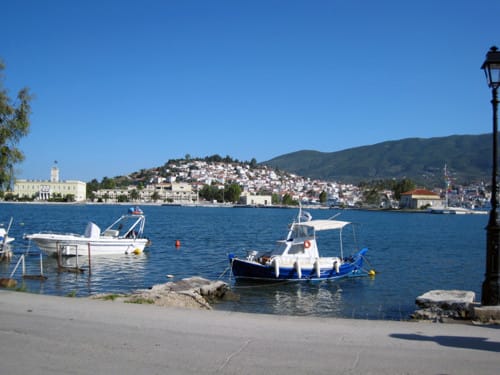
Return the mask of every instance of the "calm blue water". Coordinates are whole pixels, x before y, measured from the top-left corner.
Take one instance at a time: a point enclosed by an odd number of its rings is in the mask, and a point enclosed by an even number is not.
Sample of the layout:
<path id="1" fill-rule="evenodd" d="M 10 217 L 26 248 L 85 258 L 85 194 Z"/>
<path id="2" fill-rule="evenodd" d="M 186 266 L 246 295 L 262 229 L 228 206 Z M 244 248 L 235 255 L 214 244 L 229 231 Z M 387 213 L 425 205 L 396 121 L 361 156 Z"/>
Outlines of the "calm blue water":
<path id="1" fill-rule="evenodd" d="M 480 300 L 480 292 L 485 270 L 486 235 L 487 215 L 439 215 L 359 211 L 309 210 L 315 219 L 328 218 L 341 211 L 339 219 L 360 223 L 356 233 L 358 245 L 369 247 L 368 260 L 378 274 L 373 278 L 365 277 L 334 281 L 274 284 L 256 284 L 234 283 L 227 271 L 227 254 L 232 252 L 242 256 L 250 249 L 272 248 L 275 241 L 285 236 L 287 226 L 297 214 L 296 209 L 245 209 L 223 208 L 142 206 L 147 219 L 145 233 L 153 241 L 146 254 L 117 256 L 109 258 L 92 258 L 92 274 L 56 273 L 56 260 L 44 257 L 44 273 L 49 278 L 44 282 L 33 280 L 22 280 L 20 271 L 14 276 L 20 285 L 30 292 L 64 296 L 70 294 L 84 296 L 104 292 L 127 292 L 170 281 L 165 275 L 175 275 L 175 280 L 196 275 L 211 279 L 220 278 L 229 282 L 241 299 L 237 302 L 223 302 L 214 308 L 241 312 L 374 319 L 406 320 L 415 309 L 415 298 L 424 292 L 434 289 L 464 289 L 476 292 L 476 300 Z M 127 210 L 128 206 L 72 205 L 0 204 L 0 222 L 7 226 L 10 218 L 15 218 L 10 234 L 16 238 L 13 248 L 16 257 L 9 263 L 0 264 L 0 278 L 9 276 L 20 254 L 28 252 L 27 263 L 29 274 L 39 274 L 39 252 L 35 246 L 22 238 L 24 234 L 48 230 L 81 233 L 90 219 L 103 228 Z M 336 244 L 335 240 L 321 233 L 318 244 L 323 255 L 337 255 L 327 244 Z M 175 240 L 181 240 L 181 248 L 175 248 Z"/>

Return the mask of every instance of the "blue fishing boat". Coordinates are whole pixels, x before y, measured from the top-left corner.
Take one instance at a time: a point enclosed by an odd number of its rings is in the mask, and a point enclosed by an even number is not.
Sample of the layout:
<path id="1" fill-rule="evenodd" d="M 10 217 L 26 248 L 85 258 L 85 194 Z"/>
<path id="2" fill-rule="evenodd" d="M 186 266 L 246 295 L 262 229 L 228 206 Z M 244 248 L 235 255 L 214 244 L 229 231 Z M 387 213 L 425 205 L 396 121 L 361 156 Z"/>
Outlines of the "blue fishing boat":
<path id="1" fill-rule="evenodd" d="M 274 250 L 268 251 L 249 250 L 245 258 L 238 258 L 233 254 L 229 254 L 229 259 L 232 275 L 237 279 L 272 280 L 277 281 L 322 280 L 337 279 L 348 277 L 366 275 L 367 273 L 363 268 L 364 257 L 368 249 L 363 248 L 351 255 L 344 257 L 342 233 L 345 227 L 353 227 L 351 222 L 330 219 L 318 220 L 312 220 L 310 213 L 303 213 L 301 209 L 297 218 L 290 226 L 287 237 L 283 240 L 279 240 Z M 321 257 L 319 251 L 317 241 L 317 232 L 329 230 L 339 232 L 339 252 L 338 256 Z M 367 274 L 375 274 L 372 269 Z"/>

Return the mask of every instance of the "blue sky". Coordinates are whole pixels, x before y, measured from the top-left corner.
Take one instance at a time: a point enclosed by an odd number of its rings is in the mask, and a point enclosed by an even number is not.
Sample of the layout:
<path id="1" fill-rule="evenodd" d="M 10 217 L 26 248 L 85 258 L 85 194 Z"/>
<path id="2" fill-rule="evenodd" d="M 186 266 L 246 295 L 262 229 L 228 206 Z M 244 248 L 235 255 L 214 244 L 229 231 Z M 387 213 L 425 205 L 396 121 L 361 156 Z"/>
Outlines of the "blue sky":
<path id="1" fill-rule="evenodd" d="M 13 98 L 22 87 L 28 86 L 34 95 L 31 133 L 19 143 L 27 159 L 15 169 L 18 178 L 49 179 L 52 164 L 57 160 L 62 179 L 90 180 L 127 174 L 145 168 L 160 166 L 170 159 L 218 155 L 262 162 L 284 154 L 301 150 L 333 151 L 412 137 L 430 138 L 459 134 L 481 134 L 491 132 L 491 95 L 480 67 L 489 48 L 500 43 L 500 0 L 423 0 L 419 1 L 389 0 L 272 1 L 106 0 L 93 1 L 39 0 L 3 1 L 2 5 L 0 56 L 6 65 L 4 84 Z"/>

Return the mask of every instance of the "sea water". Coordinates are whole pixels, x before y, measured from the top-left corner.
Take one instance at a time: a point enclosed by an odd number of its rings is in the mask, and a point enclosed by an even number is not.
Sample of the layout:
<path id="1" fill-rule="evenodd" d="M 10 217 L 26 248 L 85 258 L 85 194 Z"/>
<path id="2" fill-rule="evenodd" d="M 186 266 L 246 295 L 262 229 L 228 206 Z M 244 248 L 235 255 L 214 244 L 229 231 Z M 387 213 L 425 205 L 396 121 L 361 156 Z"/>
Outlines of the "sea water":
<path id="1" fill-rule="evenodd" d="M 83 297 L 99 293 L 125 293 L 192 276 L 199 276 L 214 280 L 220 278 L 229 284 L 240 300 L 223 302 L 215 305 L 215 309 L 253 313 L 370 319 L 404 320 L 416 309 L 415 298 L 432 289 L 457 289 L 474 291 L 478 301 L 485 270 L 486 234 L 487 215 L 437 215 L 418 213 L 348 210 L 310 210 L 314 219 L 326 219 L 338 214 L 337 219 L 356 222 L 356 242 L 358 247 L 368 247 L 366 270 L 374 269 L 377 275 L 320 282 L 248 283 L 233 280 L 229 271 L 227 256 L 230 252 L 242 257 L 252 249 L 272 249 L 276 240 L 282 239 L 286 234 L 288 224 L 297 216 L 297 209 L 207 207 L 150 206 L 141 206 L 146 216 L 145 234 L 151 241 L 151 245 L 144 254 L 106 257 L 92 257 L 91 269 L 81 256 L 78 264 L 86 271 L 81 274 L 57 272 L 56 259 L 42 256 L 45 281 L 22 279 L 20 270 L 14 275 L 19 287 L 29 292 L 62 296 L 71 295 Z M 83 233 L 88 221 L 93 221 L 103 229 L 127 210 L 128 206 L 116 205 L 92 205 L 0 204 L 0 222 L 7 226 L 12 216 L 13 222 L 9 233 L 16 239 L 11 245 L 15 255 L 11 261 L 0 264 L 0 277 L 8 277 L 21 255 L 25 254 L 27 273 L 40 275 L 40 253 L 35 244 L 23 239 L 23 235 L 43 231 Z M 338 255 L 338 239 L 332 234 L 321 232 L 318 240 L 321 254 L 325 256 Z M 345 257 L 355 250 L 348 244 L 344 250 Z M 75 263 L 75 257 L 66 261 Z"/>

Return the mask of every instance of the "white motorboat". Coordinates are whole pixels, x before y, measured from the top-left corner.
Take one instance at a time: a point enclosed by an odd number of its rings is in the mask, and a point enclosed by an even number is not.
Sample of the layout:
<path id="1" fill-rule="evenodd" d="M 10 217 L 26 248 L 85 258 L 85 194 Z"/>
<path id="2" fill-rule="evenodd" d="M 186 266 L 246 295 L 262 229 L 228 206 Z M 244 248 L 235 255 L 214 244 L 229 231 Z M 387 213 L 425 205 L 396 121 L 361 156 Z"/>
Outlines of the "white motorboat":
<path id="1" fill-rule="evenodd" d="M 5 228 L 1 227 L 0 228 L 0 247 L 4 245 L 5 244 L 9 244 L 15 240 L 15 238 L 8 235 L 8 231 Z"/>
<path id="2" fill-rule="evenodd" d="M 145 217 L 141 209 L 137 208 L 130 208 L 127 214 L 123 215 L 103 231 L 93 222 L 89 222 L 83 235 L 68 233 L 63 234 L 42 232 L 26 235 L 25 238 L 33 242 L 47 255 L 56 255 L 60 254 L 64 256 L 97 255 L 136 254 L 141 253 L 148 244 L 149 240 L 143 236 L 145 221 Z"/>
<path id="3" fill-rule="evenodd" d="M 13 237 L 9 236 L 9 232 L 13 222 L 13 218 L 11 218 L 7 229 L 6 230 L 3 226 L 1 227 L 0 228 L 0 250 L 2 250 L 3 246 L 11 243 L 16 239 Z"/>
<path id="4" fill-rule="evenodd" d="M 363 260 L 368 248 L 363 248 L 350 256 L 344 257 L 343 248 L 342 231 L 345 226 L 352 226 L 350 222 L 329 219 L 325 220 L 312 220 L 310 215 L 299 210 L 298 221 L 292 223 L 286 239 L 278 241 L 278 246 L 272 251 L 266 250 L 262 251 L 252 250 L 247 252 L 247 257 L 239 258 L 233 254 L 229 254 L 229 260 L 232 273 L 236 279 L 246 279 L 276 281 L 286 281 L 329 280 L 364 275 L 368 274 L 363 270 Z M 317 232 L 331 230 L 339 232 L 339 256 L 321 257 L 317 245 Z M 372 275 L 376 272 L 371 270 L 367 273 Z"/>

